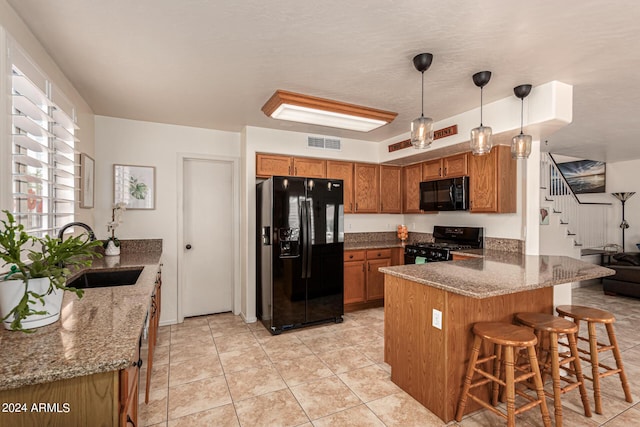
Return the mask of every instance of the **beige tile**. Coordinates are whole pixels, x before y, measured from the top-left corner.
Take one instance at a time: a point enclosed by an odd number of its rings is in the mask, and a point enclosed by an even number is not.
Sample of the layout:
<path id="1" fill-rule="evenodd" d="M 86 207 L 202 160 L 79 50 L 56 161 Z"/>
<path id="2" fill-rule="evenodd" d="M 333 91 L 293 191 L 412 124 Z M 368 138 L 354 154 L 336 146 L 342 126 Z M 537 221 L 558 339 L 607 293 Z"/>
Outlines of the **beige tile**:
<path id="1" fill-rule="evenodd" d="M 393 383 L 390 378 L 390 374 L 375 364 L 370 366 L 338 375 L 341 380 L 364 402 L 367 402 L 397 393 L 402 390 L 398 386 Z"/>
<path id="2" fill-rule="evenodd" d="M 271 365 L 271 362 L 267 356 L 261 348 L 254 349 L 250 348 L 220 354 L 219 356 L 224 372 L 227 374 L 252 368 Z"/>
<path id="3" fill-rule="evenodd" d="M 223 376 L 218 376 L 188 383 L 169 388 L 168 411 L 168 419 L 171 420 L 231 403 L 231 397 L 225 380 Z"/>
<path id="4" fill-rule="evenodd" d="M 213 337 L 210 330 L 208 326 L 206 327 L 198 327 L 187 329 L 183 329 L 171 332 L 171 345 L 182 345 L 186 344 L 193 343 L 213 344 Z"/>
<path id="5" fill-rule="evenodd" d="M 144 404 L 144 391 L 143 389 L 139 395 L 138 416 L 138 426 L 149 426 L 166 421 L 167 419 L 167 413 L 168 391 L 167 389 L 152 391 L 149 397 L 149 404 Z"/>
<path id="6" fill-rule="evenodd" d="M 150 382 L 150 390 L 166 389 L 168 387 L 169 369 L 169 365 L 154 365 L 152 371 Z M 141 389 L 144 389 L 146 385 L 146 369 L 144 372 L 144 376 L 140 375 L 140 385 Z M 140 373 L 142 374 L 142 370 Z"/>
<path id="7" fill-rule="evenodd" d="M 197 327 L 208 326 L 208 319 L 204 316 L 185 318 L 183 323 L 171 325 L 171 332 L 179 330 L 192 328 Z"/>
<path id="8" fill-rule="evenodd" d="M 211 426 L 222 427 L 236 427 L 240 425 L 233 404 L 227 404 L 216 408 L 192 414 L 169 421 L 167 427 L 193 427 L 198 426 L 207 427 Z"/>
<path id="9" fill-rule="evenodd" d="M 276 368 L 289 387 L 291 387 L 308 382 L 333 375 L 333 373 L 316 355 L 311 355 L 295 359 L 275 363 Z"/>
<path id="10" fill-rule="evenodd" d="M 216 347 L 219 353 L 223 353 L 248 348 L 257 348 L 259 345 L 252 333 L 247 331 L 247 332 L 240 333 L 229 335 L 225 335 L 214 338 Z"/>
<path id="11" fill-rule="evenodd" d="M 267 393 L 283 389 L 287 387 L 277 370 L 272 366 L 263 366 L 265 367 L 254 368 L 227 374 L 226 379 L 234 402 Z"/>
<path id="12" fill-rule="evenodd" d="M 376 363 L 380 363 L 384 362 L 384 344 L 382 341 L 378 342 L 379 341 L 372 341 L 374 342 L 359 345 L 355 347 L 363 353 L 367 357 Z"/>
<path id="13" fill-rule="evenodd" d="M 170 346 L 170 363 L 171 365 L 193 359 L 206 356 L 217 355 L 217 351 L 214 344 L 204 344 L 195 342 L 197 343 L 193 343 L 180 345 L 174 346 L 175 345 Z"/>
<path id="14" fill-rule="evenodd" d="M 222 375 L 223 373 L 222 367 L 218 355 L 210 355 L 171 365 L 169 376 L 169 386 L 174 386 L 211 377 Z"/>
<path id="15" fill-rule="evenodd" d="M 383 337 L 374 330 L 368 327 L 364 326 L 355 327 L 341 330 L 335 333 L 335 335 L 347 341 L 352 345 L 356 345 L 365 344 L 369 343 L 373 341 L 378 341 L 383 342 Z"/>
<path id="16" fill-rule="evenodd" d="M 262 347 L 268 356 L 273 362 L 280 361 L 290 360 L 313 354 L 311 350 L 296 337 L 292 336 L 290 339 L 284 340 L 278 340 L 279 337 L 275 337 L 262 343 Z"/>
<path id="17" fill-rule="evenodd" d="M 362 404 L 360 400 L 339 378 L 334 376 L 293 387 L 290 389 L 310 419 L 313 420 Z"/>
<path id="18" fill-rule="evenodd" d="M 355 348 L 348 348 L 344 349 L 321 353 L 317 356 L 335 373 L 338 374 L 361 368 L 363 367 L 372 365 L 374 362 L 368 358 L 359 350 Z"/>
<path id="19" fill-rule="evenodd" d="M 170 341 L 171 335 L 170 329 L 168 329 L 161 332 L 159 332 L 157 336 L 156 348 L 161 346 L 165 346 L 170 345 Z"/>
<path id="20" fill-rule="evenodd" d="M 260 343 L 273 337 L 273 336 L 270 332 L 265 329 L 255 329 L 257 330 L 252 330 L 252 332 L 254 336 Z"/>
<path id="21" fill-rule="evenodd" d="M 170 357 L 170 346 L 164 346 L 160 347 L 155 347 L 153 354 L 153 365 L 155 366 L 169 364 Z"/>
<path id="22" fill-rule="evenodd" d="M 162 422 L 148 426 L 149 427 L 166 427 L 168 422 L 164 421 Z"/>
<path id="23" fill-rule="evenodd" d="M 640 408 L 633 407 L 614 418 L 610 421 L 604 424 L 605 427 L 627 427 L 637 425 L 640 419 Z"/>
<path id="24" fill-rule="evenodd" d="M 284 389 L 277 391 L 237 402 L 235 402 L 236 410 L 242 426 L 259 427 L 298 426 L 309 420 L 289 389 Z"/>
<path id="25" fill-rule="evenodd" d="M 347 427 L 385 427 L 384 423 L 365 405 L 360 405 L 313 421 L 314 427 L 332 427 L 336 426 Z"/>
<path id="26" fill-rule="evenodd" d="M 300 337 L 301 341 L 312 351 L 317 354 L 330 351 L 342 349 L 351 345 L 350 342 L 339 337 L 335 334 L 331 332 L 325 332 L 325 333 L 309 337 Z"/>
<path id="27" fill-rule="evenodd" d="M 366 403 L 367 405 L 384 423 L 387 427 L 426 426 L 442 426 L 446 424 L 405 392 L 398 393 Z M 495 424 L 486 424 L 489 426 Z"/>
<path id="28" fill-rule="evenodd" d="M 214 338 L 216 337 L 227 336 L 243 333 L 247 333 L 252 331 L 244 324 L 221 324 L 211 323 L 210 326 L 211 333 Z"/>

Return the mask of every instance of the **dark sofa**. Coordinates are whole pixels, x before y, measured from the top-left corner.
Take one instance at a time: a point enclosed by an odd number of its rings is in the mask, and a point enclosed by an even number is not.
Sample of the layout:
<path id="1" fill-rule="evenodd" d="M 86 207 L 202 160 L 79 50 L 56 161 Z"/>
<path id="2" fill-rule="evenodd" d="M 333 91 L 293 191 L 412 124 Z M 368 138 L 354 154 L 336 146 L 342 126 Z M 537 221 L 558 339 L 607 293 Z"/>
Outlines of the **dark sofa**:
<path id="1" fill-rule="evenodd" d="M 611 262 L 607 267 L 616 271 L 615 275 L 603 278 L 603 289 L 605 294 L 610 295 L 625 295 L 640 298 L 640 253 L 620 253 L 613 256 Z"/>

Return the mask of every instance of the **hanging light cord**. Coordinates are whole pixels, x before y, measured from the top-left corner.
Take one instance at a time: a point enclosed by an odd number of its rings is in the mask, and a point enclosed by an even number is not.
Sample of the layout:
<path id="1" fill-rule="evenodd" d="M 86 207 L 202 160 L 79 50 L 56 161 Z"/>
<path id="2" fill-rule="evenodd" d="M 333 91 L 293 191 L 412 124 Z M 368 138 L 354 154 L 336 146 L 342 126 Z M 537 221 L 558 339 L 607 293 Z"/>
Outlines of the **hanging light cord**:
<path id="1" fill-rule="evenodd" d="M 424 117 L 424 71 L 420 74 L 422 74 L 422 98 L 421 113 L 421 117 Z"/>
<path id="2" fill-rule="evenodd" d="M 520 135 L 523 135 L 523 106 L 524 98 L 521 98 L 521 130 Z"/>
<path id="3" fill-rule="evenodd" d="M 480 127 L 484 126 L 483 125 L 483 115 L 482 117 L 483 109 L 483 87 L 481 87 L 481 112 L 480 110 L 481 118 Z"/>

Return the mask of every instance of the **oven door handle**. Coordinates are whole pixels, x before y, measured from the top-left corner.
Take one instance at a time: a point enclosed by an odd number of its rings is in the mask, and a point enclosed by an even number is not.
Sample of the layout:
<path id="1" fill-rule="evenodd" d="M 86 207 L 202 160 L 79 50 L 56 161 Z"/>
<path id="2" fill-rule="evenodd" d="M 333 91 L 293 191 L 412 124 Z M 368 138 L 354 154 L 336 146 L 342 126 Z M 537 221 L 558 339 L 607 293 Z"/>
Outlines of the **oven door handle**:
<path id="1" fill-rule="evenodd" d="M 449 198 L 451 203 L 454 207 L 455 209 L 455 203 L 453 194 L 454 184 L 451 184 L 449 188 Z"/>

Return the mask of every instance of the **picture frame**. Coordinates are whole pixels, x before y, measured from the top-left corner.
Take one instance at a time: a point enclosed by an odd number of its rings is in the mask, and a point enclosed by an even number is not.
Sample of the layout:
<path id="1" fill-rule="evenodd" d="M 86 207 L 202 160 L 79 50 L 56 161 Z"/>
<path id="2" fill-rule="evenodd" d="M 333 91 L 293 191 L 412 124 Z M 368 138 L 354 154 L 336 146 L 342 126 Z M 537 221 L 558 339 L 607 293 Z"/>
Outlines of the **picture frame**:
<path id="1" fill-rule="evenodd" d="M 558 168 L 575 194 L 602 193 L 606 193 L 606 163 L 601 161 L 587 160 L 570 161 L 557 164 Z"/>
<path id="2" fill-rule="evenodd" d="M 95 163 L 94 159 L 85 153 L 80 153 L 80 173 L 81 177 L 80 184 L 80 202 L 79 207 L 87 209 L 94 208 L 95 198 L 94 194 L 95 190 Z"/>
<path id="3" fill-rule="evenodd" d="M 546 208 L 540 208 L 540 225 L 549 225 L 549 210 Z"/>
<path id="4" fill-rule="evenodd" d="M 151 166 L 113 164 L 114 204 L 120 203 L 124 203 L 127 209 L 151 210 L 155 209 L 156 195 L 155 172 L 155 167 Z"/>

